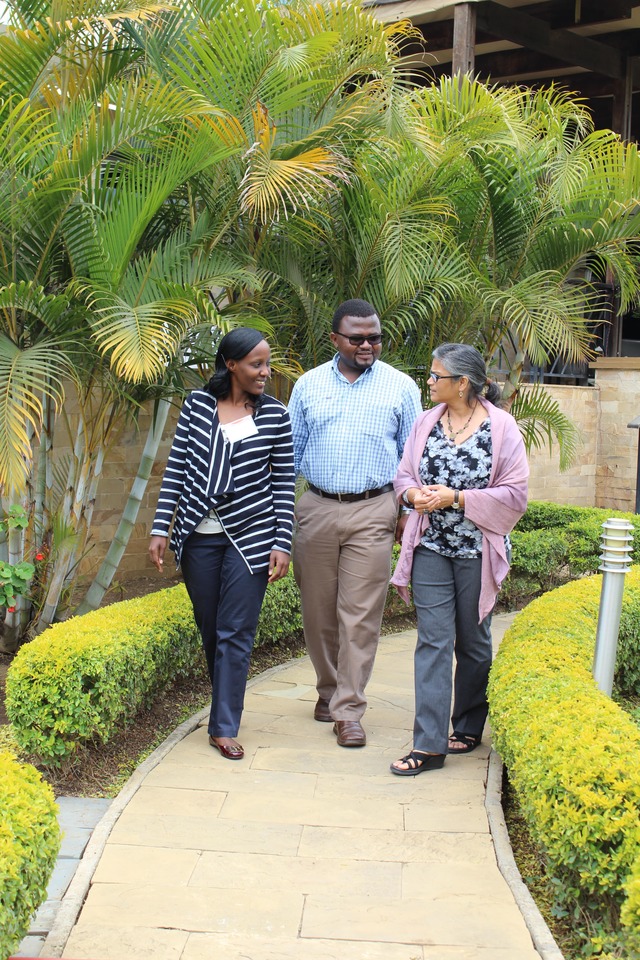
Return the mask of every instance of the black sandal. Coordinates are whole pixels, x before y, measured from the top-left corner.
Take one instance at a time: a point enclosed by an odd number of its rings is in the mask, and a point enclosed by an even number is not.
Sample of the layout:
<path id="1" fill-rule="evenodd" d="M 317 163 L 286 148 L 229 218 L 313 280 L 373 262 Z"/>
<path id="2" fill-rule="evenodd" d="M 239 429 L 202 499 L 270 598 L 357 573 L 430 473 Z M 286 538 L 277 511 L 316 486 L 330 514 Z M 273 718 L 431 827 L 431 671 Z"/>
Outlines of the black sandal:
<path id="1" fill-rule="evenodd" d="M 468 735 L 454 732 L 449 738 L 449 740 L 464 745 L 458 748 L 452 748 L 449 745 L 448 754 L 452 755 L 465 754 L 474 751 L 481 743 L 481 736 Z"/>
<path id="2" fill-rule="evenodd" d="M 445 759 L 445 754 L 428 754 L 421 752 L 412 751 L 406 756 L 394 763 L 405 763 L 409 764 L 409 768 L 405 770 L 398 769 L 392 763 L 389 768 L 393 774 L 400 776 L 415 776 L 423 772 L 436 769 L 440 769 L 444 765 Z"/>

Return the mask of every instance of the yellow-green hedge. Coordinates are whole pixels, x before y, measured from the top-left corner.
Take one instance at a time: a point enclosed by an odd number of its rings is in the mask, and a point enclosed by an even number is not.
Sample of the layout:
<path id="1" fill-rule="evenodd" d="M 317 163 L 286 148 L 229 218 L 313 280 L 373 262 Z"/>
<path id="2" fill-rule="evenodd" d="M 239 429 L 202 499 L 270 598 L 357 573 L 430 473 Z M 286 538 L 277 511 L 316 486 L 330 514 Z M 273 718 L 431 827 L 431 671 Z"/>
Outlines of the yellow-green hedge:
<path id="1" fill-rule="evenodd" d="M 502 642 L 489 680 L 490 717 L 496 748 L 502 756 L 532 834 L 546 855 L 549 873 L 557 885 L 557 900 L 567 908 L 598 906 L 599 913 L 616 918 L 619 907 L 628 958 L 640 947 L 640 730 L 633 720 L 596 686 L 591 674 L 601 588 L 600 574 L 564 586 L 532 602 L 517 617 Z M 626 579 L 623 620 L 636 624 L 640 613 L 640 567 L 634 567 Z"/>
<path id="2" fill-rule="evenodd" d="M 13 952 L 28 931 L 31 916 L 45 899 L 47 886 L 55 863 L 60 844 L 60 836 L 56 815 L 57 809 L 51 789 L 31 765 L 20 763 L 7 751 L 0 754 L 0 957 L 5 958 Z"/>
<path id="3" fill-rule="evenodd" d="M 179 676 L 190 673 L 202 660 L 199 634 L 195 625 L 191 605 L 182 584 L 139 599 L 124 601 L 56 625 L 20 649 L 8 671 L 6 687 L 6 708 L 18 742 L 24 750 L 49 763 L 63 759 L 72 753 L 79 743 L 96 738 L 106 742 L 165 686 Z"/>

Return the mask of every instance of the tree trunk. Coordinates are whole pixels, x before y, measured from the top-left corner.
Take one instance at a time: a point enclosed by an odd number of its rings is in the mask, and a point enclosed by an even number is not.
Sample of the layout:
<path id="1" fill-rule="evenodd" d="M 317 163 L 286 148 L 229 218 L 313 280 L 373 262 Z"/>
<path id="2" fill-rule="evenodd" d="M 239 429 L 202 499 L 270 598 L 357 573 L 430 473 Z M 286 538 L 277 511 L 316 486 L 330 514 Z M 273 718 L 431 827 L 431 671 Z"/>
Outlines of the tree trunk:
<path id="1" fill-rule="evenodd" d="M 525 357 L 524 353 L 518 349 L 511 364 L 502 392 L 502 401 L 505 408 L 510 409 L 515 399 L 520 388 Z"/>
<path id="2" fill-rule="evenodd" d="M 24 630 L 28 621 L 28 600 L 22 596 L 17 596 L 14 613 L 6 610 L 0 650 L 9 653 L 14 653 L 17 649 Z M 25 531 L 24 527 L 14 527 L 10 526 L 7 531 L 8 563 L 14 566 L 24 559 Z"/>
<path id="3" fill-rule="evenodd" d="M 78 615 L 97 609 L 111 584 L 133 531 L 143 497 L 145 493 L 171 406 L 170 402 L 164 399 L 159 401 L 158 408 L 149 428 L 137 475 L 133 482 L 129 497 L 115 535 L 100 568 L 81 603 L 76 611 Z"/>

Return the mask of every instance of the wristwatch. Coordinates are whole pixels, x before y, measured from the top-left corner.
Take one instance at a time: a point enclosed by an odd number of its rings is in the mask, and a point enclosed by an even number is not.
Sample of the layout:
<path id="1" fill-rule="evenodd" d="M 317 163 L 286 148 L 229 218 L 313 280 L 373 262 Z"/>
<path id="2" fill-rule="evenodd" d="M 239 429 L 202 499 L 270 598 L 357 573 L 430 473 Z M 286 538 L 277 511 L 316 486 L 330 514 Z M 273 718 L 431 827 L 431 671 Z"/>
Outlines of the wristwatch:
<path id="1" fill-rule="evenodd" d="M 454 493 L 454 497 L 452 507 L 455 510 L 461 510 L 460 497 L 460 491 L 455 489 Z"/>

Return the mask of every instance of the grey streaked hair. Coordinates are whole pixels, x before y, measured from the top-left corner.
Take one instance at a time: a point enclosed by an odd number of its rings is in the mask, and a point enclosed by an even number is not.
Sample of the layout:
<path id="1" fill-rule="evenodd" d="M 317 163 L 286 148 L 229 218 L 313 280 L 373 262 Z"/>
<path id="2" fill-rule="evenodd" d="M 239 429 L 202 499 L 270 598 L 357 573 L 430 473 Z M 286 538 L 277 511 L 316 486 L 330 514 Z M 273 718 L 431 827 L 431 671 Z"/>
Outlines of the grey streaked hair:
<path id="1" fill-rule="evenodd" d="M 455 377 L 467 376 L 470 386 L 467 396 L 467 402 L 483 394 L 490 403 L 497 404 L 501 398 L 501 390 L 495 382 L 488 379 L 485 360 L 476 348 L 467 344 L 455 343 L 446 343 L 437 347 L 433 353 L 433 358 L 439 360 L 447 370 L 449 374 Z"/>

